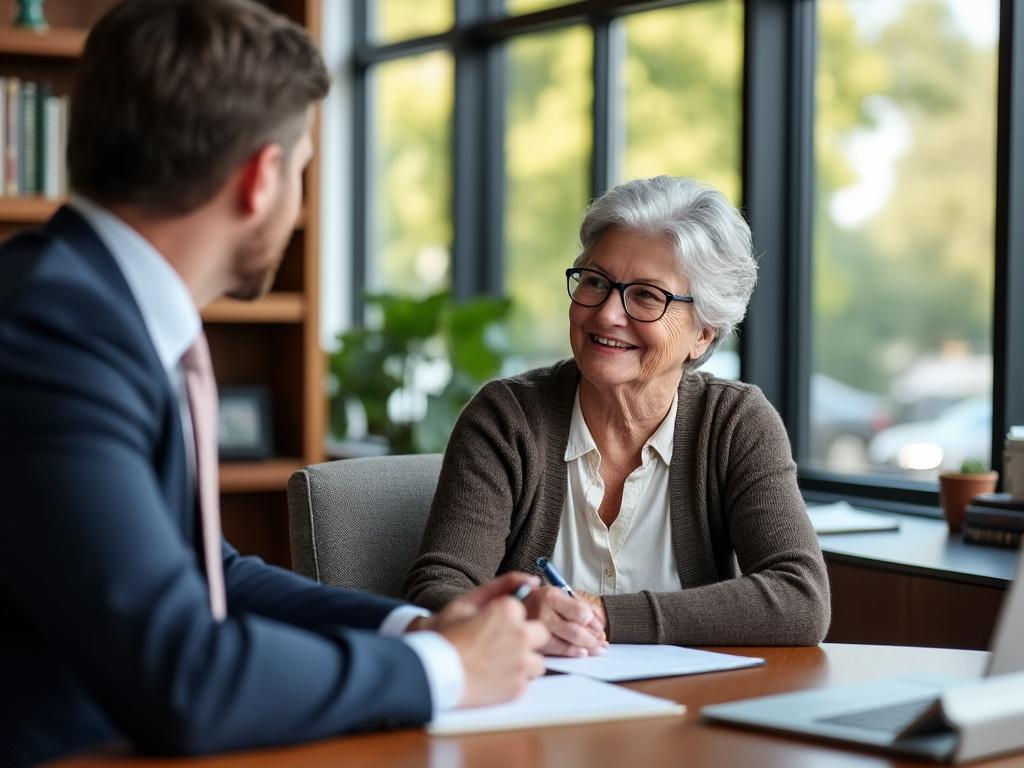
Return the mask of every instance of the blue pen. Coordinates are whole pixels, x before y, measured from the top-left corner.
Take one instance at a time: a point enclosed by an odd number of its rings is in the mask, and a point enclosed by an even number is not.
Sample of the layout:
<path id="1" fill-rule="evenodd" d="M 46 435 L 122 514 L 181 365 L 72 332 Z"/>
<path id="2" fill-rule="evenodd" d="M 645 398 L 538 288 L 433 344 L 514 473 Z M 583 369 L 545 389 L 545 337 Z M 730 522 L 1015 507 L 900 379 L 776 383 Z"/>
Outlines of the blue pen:
<path id="1" fill-rule="evenodd" d="M 535 562 L 537 566 L 541 569 L 545 577 L 550 584 L 563 590 L 571 597 L 575 598 L 575 594 L 570 586 L 561 575 L 550 560 L 544 557 L 538 557 Z"/>

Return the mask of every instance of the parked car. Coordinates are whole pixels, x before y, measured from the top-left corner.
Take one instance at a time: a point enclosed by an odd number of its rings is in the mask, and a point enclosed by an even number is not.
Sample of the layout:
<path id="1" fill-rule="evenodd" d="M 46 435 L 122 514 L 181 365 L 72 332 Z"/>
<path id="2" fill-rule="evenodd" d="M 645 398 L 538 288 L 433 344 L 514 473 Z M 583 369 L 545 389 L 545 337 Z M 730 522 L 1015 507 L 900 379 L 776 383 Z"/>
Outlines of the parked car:
<path id="1" fill-rule="evenodd" d="M 974 458 L 990 462 L 992 409 L 989 397 L 972 397 L 964 399 L 945 409 L 935 419 L 900 424 L 879 432 L 869 444 L 869 459 L 877 466 L 896 470 L 922 477 L 934 477 L 940 470 L 958 470 L 964 459 Z"/>
<path id="2" fill-rule="evenodd" d="M 808 458 L 829 471 L 860 473 L 869 469 L 868 445 L 874 435 L 892 424 L 892 413 L 886 399 L 882 396 L 855 388 L 824 374 L 813 373 L 810 382 L 810 446 Z"/>
<path id="3" fill-rule="evenodd" d="M 868 444 L 874 435 L 892 424 L 892 411 L 886 399 L 882 396 L 855 388 L 825 374 L 817 373 L 811 375 L 809 405 L 810 427 L 810 443 L 805 457 L 815 464 L 831 471 L 853 473 L 865 472 L 869 467 Z M 739 375 L 739 358 L 736 352 L 729 350 L 719 350 L 702 366 L 702 370 L 723 378 L 737 379 Z"/>

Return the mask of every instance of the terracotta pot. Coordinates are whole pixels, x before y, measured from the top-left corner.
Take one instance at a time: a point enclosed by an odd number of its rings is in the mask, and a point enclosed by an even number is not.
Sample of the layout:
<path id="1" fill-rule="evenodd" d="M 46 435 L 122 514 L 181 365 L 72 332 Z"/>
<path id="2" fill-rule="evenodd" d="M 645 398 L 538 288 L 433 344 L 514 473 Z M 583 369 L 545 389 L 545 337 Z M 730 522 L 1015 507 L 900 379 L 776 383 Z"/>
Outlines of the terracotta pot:
<path id="1" fill-rule="evenodd" d="M 940 487 L 940 501 L 950 532 L 955 533 L 961 530 L 965 514 L 965 507 L 977 493 L 995 492 L 999 472 L 993 471 L 983 473 L 964 474 L 949 472 L 941 473 L 939 477 Z"/>

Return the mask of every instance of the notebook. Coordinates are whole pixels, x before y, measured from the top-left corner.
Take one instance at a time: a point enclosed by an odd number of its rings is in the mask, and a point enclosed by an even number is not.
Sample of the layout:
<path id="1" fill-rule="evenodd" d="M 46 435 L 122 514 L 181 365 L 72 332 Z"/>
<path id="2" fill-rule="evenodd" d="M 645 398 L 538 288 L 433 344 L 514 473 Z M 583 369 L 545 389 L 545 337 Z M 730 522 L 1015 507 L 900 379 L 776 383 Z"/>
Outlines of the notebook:
<path id="1" fill-rule="evenodd" d="M 701 715 L 713 721 L 805 735 L 879 748 L 885 751 L 940 760 L 968 760 L 1011 749 L 1024 748 L 1024 610 L 1024 557 L 1019 558 L 1013 582 L 1003 603 L 985 679 L 947 680 L 922 678 L 888 679 L 862 685 L 833 687 L 758 698 L 704 707 Z M 980 713 L 974 702 L 981 698 L 996 708 L 990 721 L 973 722 L 964 712 Z"/>
<path id="2" fill-rule="evenodd" d="M 549 657 L 544 661 L 549 670 L 582 675 L 606 681 L 638 680 L 659 677 L 695 674 L 764 665 L 762 658 L 733 655 L 667 645 L 612 644 L 601 655 L 584 658 Z"/>
<path id="3" fill-rule="evenodd" d="M 686 711 L 684 706 L 670 700 L 659 698 L 582 676 L 572 675 L 552 675 L 538 678 L 531 681 L 525 693 L 514 701 L 493 706 L 459 709 L 439 713 L 427 726 L 427 733 L 437 736 L 608 721 L 682 715 Z"/>
<path id="4" fill-rule="evenodd" d="M 895 530 L 899 528 L 899 521 L 892 517 L 859 510 L 844 501 L 840 501 L 832 504 L 808 506 L 808 515 L 817 534 L 832 534 Z"/>

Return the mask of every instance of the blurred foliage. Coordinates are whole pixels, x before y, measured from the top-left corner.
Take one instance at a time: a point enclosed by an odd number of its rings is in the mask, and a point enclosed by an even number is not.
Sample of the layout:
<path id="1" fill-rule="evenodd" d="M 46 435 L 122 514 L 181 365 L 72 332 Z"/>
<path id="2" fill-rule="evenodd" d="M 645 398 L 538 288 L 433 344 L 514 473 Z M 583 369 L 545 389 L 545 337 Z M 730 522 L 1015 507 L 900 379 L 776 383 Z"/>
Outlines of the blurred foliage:
<path id="1" fill-rule="evenodd" d="M 989 466 L 987 462 L 978 458 L 965 458 L 962 463 L 960 469 L 960 474 L 983 474 L 989 472 Z"/>
<path id="2" fill-rule="evenodd" d="M 454 20 L 454 0 L 369 0 L 368 7 L 372 15 L 371 22 L 371 36 L 377 43 L 392 43 L 418 36 L 441 33 L 450 28 Z"/>
<path id="3" fill-rule="evenodd" d="M 542 10 L 566 4 L 571 0 L 505 0 L 505 8 L 507 13 L 512 14 L 520 14 Z"/>
<path id="4" fill-rule="evenodd" d="M 819 0 L 814 138 L 815 183 L 812 270 L 812 369 L 860 389 L 886 394 L 892 381 L 917 361 L 953 345 L 978 355 L 990 352 L 993 264 L 996 52 L 992 45 L 972 44 L 944 0 Z M 568 303 L 561 271 L 578 255 L 578 228 L 588 202 L 592 129 L 592 35 L 586 26 L 515 36 L 502 49 L 507 83 L 504 210 L 505 283 L 516 308 L 507 318 L 512 369 L 541 364 L 567 355 Z M 664 173 L 697 177 L 720 188 L 737 204 L 740 200 L 743 14 L 742 0 L 707 0 L 623 15 L 615 22 L 625 59 L 617 101 L 624 107 L 612 140 L 621 142 L 621 168 L 614 169 L 616 180 Z M 426 302 L 450 283 L 451 120 L 454 70 L 450 52 L 436 51 L 375 65 L 373 252 L 370 286 Z M 427 22 L 434 31 L 450 24 L 450 3 L 388 0 L 376 4 L 381 34 L 392 40 L 419 33 L 407 24 Z M 906 126 L 907 146 L 890 164 L 858 167 L 850 150 L 856 138 L 883 128 L 879 100 Z M 885 205 L 853 225 L 838 222 L 832 211 L 836 197 L 864 182 L 860 174 L 874 171 L 892 177 L 873 186 Z M 381 368 L 391 353 L 370 347 L 358 376 L 402 379 L 401 372 Z M 557 4 L 551 0 L 508 0 L 509 12 L 523 12 Z M 427 338 L 437 317 L 428 303 L 420 320 Z M 779 254 L 767 254 L 765 264 L 778 264 Z M 384 344 L 369 333 L 366 344 Z"/>
<path id="5" fill-rule="evenodd" d="M 339 348 L 328 357 L 328 369 L 337 384 L 331 402 L 331 431 L 338 439 L 349 435 L 348 407 L 354 401 L 362 405 L 368 434 L 386 438 L 393 453 L 442 452 L 459 412 L 482 385 L 499 374 L 508 349 L 502 325 L 511 308 L 511 300 L 483 297 L 460 303 L 453 302 L 447 291 L 420 298 L 391 294 L 368 294 L 366 304 L 379 321 L 338 334 Z M 428 394 L 424 417 L 412 421 L 395 416 L 392 400 L 397 396 L 415 397 L 414 375 L 424 366 L 446 360 L 451 366 L 451 377 L 440 392 Z"/>
<path id="6" fill-rule="evenodd" d="M 740 169 L 743 44 L 743 4 L 738 0 L 721 0 L 666 8 L 627 16 L 621 21 L 626 47 L 625 76 L 625 126 L 623 168 L 618 181 L 664 174 L 694 177 L 721 190 L 736 205 L 740 204 Z"/>
<path id="7" fill-rule="evenodd" d="M 904 0 L 892 3 L 893 17 L 878 32 L 870 33 L 857 26 L 857 13 L 878 10 L 862 0 L 823 0 L 819 4 L 819 57 L 816 90 L 815 156 L 817 177 L 813 273 L 813 369 L 865 390 L 888 394 L 890 383 L 922 357 L 955 347 L 976 355 L 990 352 L 994 234 L 996 59 L 994 46 L 972 46 L 943 0 Z M 858 132 L 878 127 L 871 107 L 881 99 L 896 110 L 908 133 L 907 149 L 893 163 L 890 189 L 875 185 L 887 198 L 879 211 L 853 226 L 840 226 L 829 211 L 836 194 L 859 180 L 849 158 L 850 141 Z"/>
<path id="8" fill-rule="evenodd" d="M 507 99 L 505 232 L 506 286 L 517 307 L 511 322 L 512 344 L 522 369 L 568 356 L 568 299 L 565 288 L 564 269 L 570 266 L 578 251 L 578 227 L 586 207 L 589 190 L 592 86 L 591 77 L 592 36 L 588 28 L 573 28 L 516 38 L 507 45 L 508 94 Z"/>
<path id="9" fill-rule="evenodd" d="M 451 114 L 453 99 L 453 65 L 450 53 L 438 51 L 379 64 L 372 70 L 375 81 L 375 106 L 373 132 L 373 205 L 372 234 L 375 257 L 370 264 L 369 286 L 375 290 L 421 296 L 444 289 L 449 283 L 451 238 Z"/>

